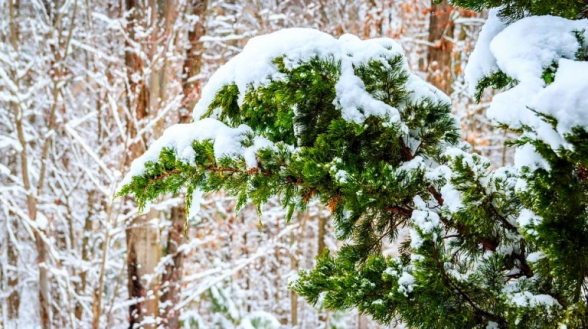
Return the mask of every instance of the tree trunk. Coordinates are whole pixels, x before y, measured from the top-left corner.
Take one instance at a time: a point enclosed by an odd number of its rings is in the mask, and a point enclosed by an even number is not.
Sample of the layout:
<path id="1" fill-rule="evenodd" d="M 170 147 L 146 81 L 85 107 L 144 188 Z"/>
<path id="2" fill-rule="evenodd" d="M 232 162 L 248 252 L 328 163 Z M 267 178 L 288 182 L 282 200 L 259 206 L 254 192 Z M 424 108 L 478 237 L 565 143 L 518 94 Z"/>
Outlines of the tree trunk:
<path id="1" fill-rule="evenodd" d="M 207 6 L 208 0 L 192 0 L 191 5 L 191 14 L 200 17 L 195 26 L 190 31 L 188 36 L 190 47 L 187 51 L 187 54 L 183 69 L 184 76 L 183 87 L 184 96 L 187 100 L 186 109 L 182 109 L 180 115 L 180 122 L 185 123 L 191 121 L 191 113 L 198 99 L 200 91 L 200 81 L 193 79 L 201 73 L 203 48 L 203 42 L 200 42 L 201 37 L 206 33 L 205 25 Z"/>
<path id="2" fill-rule="evenodd" d="M 161 253 L 157 211 L 151 211 L 147 214 L 139 217 L 134 220 L 126 231 L 127 245 L 127 266 L 129 299 L 137 301 L 129 307 L 130 318 L 129 327 L 141 326 L 145 328 L 156 328 L 159 315 L 159 279 L 155 274 L 156 267 L 159 262 Z M 151 89 L 144 80 L 137 82 L 132 79 L 133 74 L 142 74 L 144 65 L 143 61 L 137 52 L 146 52 L 149 56 L 154 54 L 147 49 L 133 49 L 134 45 L 126 41 L 125 61 L 127 68 L 131 95 L 127 95 L 127 105 L 139 123 L 148 118 L 150 107 L 150 89 L 158 90 L 159 86 L 155 85 Z M 139 23 L 140 15 L 146 12 L 151 12 L 141 6 L 142 0 L 126 0 L 126 11 L 131 13 L 128 17 L 127 32 L 131 40 L 137 41 L 135 35 L 135 26 Z M 129 146 L 129 155 L 127 159 L 127 166 L 145 151 L 145 142 L 137 134 L 137 128 L 134 124 L 133 118 L 129 118 L 128 123 L 129 138 L 136 142 Z M 152 15 L 151 20 L 152 25 L 158 8 L 151 8 Z M 149 5 L 156 5 L 156 1 L 150 0 Z"/>
<path id="3" fill-rule="evenodd" d="M 448 4 L 447 0 L 445 0 L 438 4 L 431 0 L 431 11 L 429 25 L 429 35 L 428 40 L 432 45 L 428 46 L 427 61 L 427 81 L 431 83 L 445 93 L 450 95 L 452 91 L 452 53 L 453 45 L 452 40 L 454 32 L 454 25 L 451 16 L 453 8 Z"/>
<path id="4" fill-rule="evenodd" d="M 8 304 L 7 317 L 9 321 L 18 321 L 20 301 L 18 268 L 19 270 L 18 259 L 18 253 L 17 248 L 13 242 L 13 238 L 9 236 L 9 233 L 7 229 L 6 236 L 6 243 L 8 264 L 16 269 L 14 272 L 6 269 L 3 271 L 7 276 L 7 283 L 8 295 L 7 300 Z M 16 222 L 8 218 L 7 219 L 8 223 L 6 224 L 12 226 L 12 232 L 16 235 L 18 233 Z M 18 322 L 14 322 L 15 325 L 18 326 Z"/>
<path id="5" fill-rule="evenodd" d="M 23 124 L 23 114 L 19 104 L 13 103 L 13 108 L 16 120 L 15 125 L 16 131 L 21 148 L 19 153 L 22 179 L 24 189 L 28 192 L 26 197 L 28 216 L 31 221 L 37 221 L 37 203 L 45 172 L 46 160 L 46 148 L 48 147 L 50 139 L 48 137 L 44 142 L 44 146 L 39 181 L 35 196 L 29 172 L 28 145 L 25 135 Z M 51 320 L 49 294 L 49 286 L 47 264 L 46 265 L 47 257 L 46 247 L 42 238 L 44 232 L 41 226 L 34 231 L 34 236 L 37 252 L 38 276 L 39 284 L 38 293 L 41 328 L 46 329 L 51 328 Z M 17 17 L 20 3 L 16 1 L 9 1 L 10 37 L 11 44 L 15 52 L 19 52 Z M 49 118 L 48 132 L 53 129 L 53 124 L 54 111 L 56 104 L 54 104 Z M 11 70 L 11 74 L 15 77 L 17 73 Z M 55 83 L 54 85 L 54 97 L 55 95 Z M 18 81 L 16 78 L 12 81 Z"/>
<path id="6" fill-rule="evenodd" d="M 358 324 L 357 328 L 360 329 L 368 329 L 368 318 L 363 314 L 359 314 L 358 317 Z"/>
<path id="7" fill-rule="evenodd" d="M 131 299 L 136 299 L 136 303 L 130 306 L 130 323 L 129 328 L 134 328 L 135 325 L 139 325 L 143 328 L 157 328 L 156 322 L 159 315 L 159 279 L 154 273 L 160 259 L 160 241 L 158 224 L 157 211 L 151 211 L 145 215 L 136 218 L 127 231 L 127 245 L 128 287 Z"/>
<path id="8" fill-rule="evenodd" d="M 93 209 L 92 207 L 94 200 L 93 201 L 94 191 L 90 191 L 88 194 L 88 200 L 89 210 L 84 223 L 84 235 L 82 239 L 81 251 L 82 255 L 82 259 L 84 263 L 89 261 L 89 234 L 92 229 L 92 223 Z M 82 269 L 80 273 L 80 282 L 77 291 L 78 294 L 85 295 L 86 288 L 87 284 L 87 269 Z M 81 320 L 83 313 L 83 308 L 80 302 L 76 302 L 75 311 L 75 315 L 76 319 Z"/>
<path id="9" fill-rule="evenodd" d="M 49 298 L 49 287 L 47 263 L 47 253 L 45 244 L 43 240 L 39 231 L 35 231 L 34 236 L 37 249 L 37 262 L 39 269 L 39 296 L 41 320 L 42 327 L 45 329 L 51 328 L 50 299 Z"/>
<path id="10" fill-rule="evenodd" d="M 318 247 L 317 254 L 321 256 L 324 251 L 325 247 L 325 241 L 326 229 L 327 219 L 326 217 L 321 215 L 319 210 L 318 221 Z"/>
<path id="11" fill-rule="evenodd" d="M 161 299 L 165 307 L 162 317 L 166 328 L 180 328 L 179 318 L 180 312 L 173 308 L 180 302 L 181 292 L 181 285 L 184 257 L 184 253 L 179 251 L 179 247 L 184 243 L 184 228 L 185 214 L 184 207 L 173 207 L 171 210 L 171 219 L 172 225 L 168 234 L 167 254 L 171 256 L 172 262 L 167 264 L 165 273 L 162 280 L 164 286 L 163 288 L 164 292 Z"/>
<path id="12" fill-rule="evenodd" d="M 178 248 L 185 242 L 184 234 L 185 214 L 185 206 L 182 205 L 171 208 L 171 229 L 170 227 L 167 249 L 167 254 L 172 256 L 173 263 L 166 265 L 166 271 L 162 281 L 165 289 L 161 299 L 163 305 L 165 305 L 164 314 L 162 315 L 166 328 L 180 328 L 179 320 L 180 312 L 173 308 L 180 302 L 181 294 L 181 284 L 183 272 L 184 253 L 178 252 Z M 184 95 L 187 104 L 185 109 L 180 109 L 179 118 L 179 123 L 188 123 L 191 119 L 191 111 L 194 107 L 199 93 L 199 82 L 191 79 L 200 74 L 202 63 L 201 63 L 203 47 L 200 38 L 205 34 L 205 25 L 207 2 L 206 0 L 193 0 L 187 10 L 192 14 L 199 17 L 198 23 L 191 29 L 188 35 L 190 46 L 187 50 L 186 59 L 184 63 L 183 70 L 184 74 L 182 83 Z M 166 11 L 166 15 L 168 22 L 173 15 L 170 11 Z"/>

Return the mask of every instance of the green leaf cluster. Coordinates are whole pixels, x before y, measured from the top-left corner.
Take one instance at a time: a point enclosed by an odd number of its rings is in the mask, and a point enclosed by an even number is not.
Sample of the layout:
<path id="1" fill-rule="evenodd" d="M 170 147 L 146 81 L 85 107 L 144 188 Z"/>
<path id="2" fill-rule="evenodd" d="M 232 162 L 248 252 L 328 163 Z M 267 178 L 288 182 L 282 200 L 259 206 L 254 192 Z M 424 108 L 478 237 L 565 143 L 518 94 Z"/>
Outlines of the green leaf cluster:
<path id="1" fill-rule="evenodd" d="M 529 16 L 550 15 L 563 17 L 569 19 L 577 19 L 585 17 L 588 7 L 588 3 L 584 0 L 449 0 L 453 5 L 480 12 L 489 8 L 500 8 L 499 15 L 504 19 L 511 22 Z"/>

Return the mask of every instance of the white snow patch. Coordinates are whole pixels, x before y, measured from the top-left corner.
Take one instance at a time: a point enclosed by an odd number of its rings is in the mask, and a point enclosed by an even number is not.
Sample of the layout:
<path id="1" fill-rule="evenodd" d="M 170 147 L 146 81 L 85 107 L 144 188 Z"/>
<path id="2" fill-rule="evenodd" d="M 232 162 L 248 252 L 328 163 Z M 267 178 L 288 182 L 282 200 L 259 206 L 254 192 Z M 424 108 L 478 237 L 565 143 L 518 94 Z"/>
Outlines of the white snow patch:
<path id="1" fill-rule="evenodd" d="M 386 60 L 403 54 L 403 50 L 394 40 L 385 38 L 362 40 L 352 35 L 346 34 L 337 39 L 327 34 L 313 29 L 291 28 L 252 38 L 240 53 L 216 71 L 202 91 L 202 95 L 193 112 L 193 118 L 198 119 L 207 112 L 216 94 L 224 85 L 235 83 L 240 93 L 238 101 L 241 105 L 248 88 L 266 85 L 272 80 L 283 79 L 273 61 L 276 58 L 284 56 L 284 64 L 290 69 L 316 56 L 322 59 L 333 60 L 341 63 L 341 75 L 335 86 L 336 92 L 335 105 L 341 108 L 343 119 L 360 123 L 370 115 L 388 117 L 391 122 L 397 122 L 400 118 L 398 110 L 376 99 L 367 92 L 361 79 L 355 75 L 353 67 L 376 59 L 387 65 Z M 427 97 L 450 104 L 449 98 L 441 92 L 428 84 L 415 75 L 409 73 L 408 89 L 413 90 L 411 98 L 415 100 Z M 403 66 L 408 73 L 407 60 L 403 59 Z"/>
<path id="2" fill-rule="evenodd" d="M 518 82 L 516 86 L 495 96 L 487 113 L 488 117 L 494 121 L 506 124 L 513 128 L 528 126 L 535 132 L 536 137 L 544 141 L 554 149 L 562 147 L 571 148 L 564 140 L 564 135 L 570 133 L 575 126 L 588 128 L 588 114 L 585 109 L 588 105 L 588 100 L 585 96 L 588 92 L 588 63 L 574 61 L 577 52 L 581 46 L 573 33 L 581 33 L 588 39 L 588 19 L 568 20 L 560 17 L 548 16 L 533 16 L 522 19 L 506 27 L 499 20 L 493 12 L 481 34 L 480 39 L 466 69 L 466 77 L 473 91 L 482 78 L 500 70 Z M 544 71 L 554 64 L 558 66 L 553 82 L 547 86 L 542 76 Z M 554 117 L 559 121 L 555 130 L 536 113 L 543 113 Z"/>
<path id="3" fill-rule="evenodd" d="M 340 183 L 345 183 L 347 182 L 348 174 L 346 171 L 342 170 L 338 170 L 335 174 L 335 180 Z"/>
<path id="4" fill-rule="evenodd" d="M 409 171 L 421 169 L 425 167 L 425 163 L 423 158 L 421 156 L 417 156 L 412 159 L 408 161 L 402 163 L 402 165 L 397 169 L 400 171 Z"/>
<path id="5" fill-rule="evenodd" d="M 437 213 L 431 211 L 413 210 L 411 218 L 412 222 L 420 229 L 422 233 L 427 234 L 433 232 L 435 228 L 439 227 L 440 223 L 440 219 Z"/>
<path id="6" fill-rule="evenodd" d="M 498 12 L 498 9 L 491 9 L 487 19 L 479 35 L 474 49 L 469 58 L 468 63 L 465 69 L 465 79 L 469 86 L 470 93 L 474 94 L 478 83 L 481 79 L 498 71 L 498 66 L 496 62 L 496 59 L 490 50 L 490 43 L 498 33 L 502 32 L 507 25 L 497 16 Z"/>
<path id="7" fill-rule="evenodd" d="M 549 171 L 550 167 L 547 161 L 537 153 L 535 147 L 529 144 L 526 144 L 522 146 L 517 148 L 514 157 L 515 168 L 529 167 L 530 170 L 535 170 L 541 168 Z"/>
<path id="8" fill-rule="evenodd" d="M 536 262 L 545 257 L 545 255 L 543 252 L 539 251 L 538 252 L 534 252 L 527 255 L 526 260 L 533 263 Z"/>
<path id="9" fill-rule="evenodd" d="M 554 82 L 543 89 L 535 97 L 530 107 L 540 112 L 554 116 L 558 120 L 557 127 L 557 132 L 561 135 L 571 132 L 573 127 L 578 126 L 588 128 L 588 89 L 588 62 L 584 62 L 574 61 L 563 58 L 559 60 Z"/>
<path id="10" fill-rule="evenodd" d="M 412 292 L 414 287 L 413 286 L 415 282 L 415 278 L 410 274 L 406 272 L 403 272 L 401 276 L 400 276 L 398 280 L 399 286 L 398 291 L 401 292 L 406 296 L 411 292 Z"/>
<path id="11" fill-rule="evenodd" d="M 188 211 L 188 219 L 195 219 L 199 212 L 201 208 L 201 202 L 203 194 L 203 191 L 199 189 L 195 189 L 192 194 L 192 198 L 190 203 L 190 207 Z"/>
<path id="12" fill-rule="evenodd" d="M 498 329 L 500 328 L 498 324 L 498 323 L 490 321 L 490 323 L 489 321 L 486 327 L 486 329 Z"/>
<path id="13" fill-rule="evenodd" d="M 442 187 L 440 192 L 443 198 L 444 202 L 443 207 L 447 209 L 452 213 L 456 213 L 457 212 L 464 207 L 462 200 L 462 193 L 456 189 L 451 183 L 448 183 Z"/>
<path id="14" fill-rule="evenodd" d="M 166 129 L 162 136 L 150 146 L 148 150 L 141 156 L 134 160 L 129 171 L 126 175 L 122 182 L 123 186 L 131 182 L 133 176 L 141 175 L 145 173 L 145 163 L 152 161 L 157 161 L 161 152 L 164 148 L 172 149 L 176 152 L 178 159 L 189 163 L 193 163 L 195 154 L 191 145 L 193 141 L 199 141 L 212 140 L 214 143 L 213 147 L 215 156 L 217 160 L 223 157 L 236 157 L 240 156 L 244 158 L 249 169 L 258 165 L 254 154 L 261 148 L 270 147 L 274 145 L 268 140 L 262 137 L 256 137 L 252 146 L 248 147 L 244 147 L 242 143 L 252 131 L 250 127 L 242 125 L 236 128 L 232 128 L 217 120 L 208 118 L 188 124 L 177 124 Z"/>
<path id="15" fill-rule="evenodd" d="M 520 227 L 523 227 L 535 225 L 539 224 L 542 220 L 541 218 L 528 209 L 522 209 L 517 219 L 517 222 Z"/>
<path id="16" fill-rule="evenodd" d="M 411 248 L 416 249 L 420 248 L 423 242 L 423 240 L 419 233 L 414 229 L 410 228 L 412 229 L 409 229 L 410 242 L 410 246 Z"/>
<path id="17" fill-rule="evenodd" d="M 521 292 L 515 293 L 509 296 L 513 304 L 522 307 L 527 307 L 546 306 L 551 307 L 555 306 L 560 308 L 562 306 L 552 297 L 548 295 L 543 294 L 535 295 L 529 292 L 525 291 L 526 292 Z"/>
<path id="18" fill-rule="evenodd" d="M 42 212 L 38 211 L 37 214 L 36 218 L 36 222 L 37 228 L 41 230 L 45 230 L 47 227 L 49 222 L 46 216 Z"/>

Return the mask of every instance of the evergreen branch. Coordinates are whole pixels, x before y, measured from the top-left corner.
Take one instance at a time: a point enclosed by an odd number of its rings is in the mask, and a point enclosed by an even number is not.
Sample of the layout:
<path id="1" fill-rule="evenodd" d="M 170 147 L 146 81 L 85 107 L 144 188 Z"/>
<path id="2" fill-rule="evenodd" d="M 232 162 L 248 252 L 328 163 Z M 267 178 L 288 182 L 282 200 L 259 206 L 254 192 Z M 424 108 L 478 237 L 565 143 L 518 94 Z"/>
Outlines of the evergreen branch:
<path id="1" fill-rule="evenodd" d="M 475 314 L 482 316 L 487 319 L 494 322 L 504 325 L 506 324 L 506 320 L 503 318 L 485 310 L 481 308 L 471 299 L 469 295 L 460 288 L 459 285 L 453 282 L 447 273 L 443 264 L 440 260 L 437 250 L 433 245 L 433 258 L 435 261 L 439 270 L 443 277 L 447 285 L 454 288 L 467 302 L 473 309 Z"/>

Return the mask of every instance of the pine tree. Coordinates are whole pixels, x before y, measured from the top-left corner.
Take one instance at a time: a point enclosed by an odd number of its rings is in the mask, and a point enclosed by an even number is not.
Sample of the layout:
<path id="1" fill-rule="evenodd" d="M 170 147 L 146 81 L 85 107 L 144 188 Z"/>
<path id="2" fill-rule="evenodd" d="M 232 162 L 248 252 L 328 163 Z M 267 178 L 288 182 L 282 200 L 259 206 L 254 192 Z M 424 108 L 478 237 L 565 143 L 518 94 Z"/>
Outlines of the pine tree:
<path id="1" fill-rule="evenodd" d="M 188 210 L 200 193 L 223 190 L 238 197 L 239 208 L 250 201 L 259 207 L 276 194 L 291 215 L 315 198 L 330 208 L 338 238 L 348 243 L 336 253 L 325 251 L 312 271 L 303 271 L 291 287 L 309 301 L 333 309 L 355 308 L 382 323 L 400 322 L 418 328 L 557 327 L 579 328 L 588 326 L 588 299 L 585 282 L 588 271 L 588 184 L 588 138 L 585 94 L 588 80 L 576 72 L 588 72 L 587 21 L 548 16 L 523 17 L 523 13 L 558 15 L 574 19 L 582 8 L 579 2 L 573 14 L 563 12 L 558 1 L 500 2 L 501 12 L 492 12 L 468 67 L 468 77 L 478 94 L 486 87 L 509 89 L 496 96 L 488 114 L 498 124 L 522 134 L 513 144 L 517 151 L 515 167 L 491 168 L 489 162 L 457 141 L 459 132 L 447 97 L 409 72 L 401 48 L 388 38 L 362 41 L 347 35 L 337 40 L 313 30 L 285 30 L 253 39 L 245 49 L 212 77 L 194 111 L 196 122 L 170 127 L 146 154 L 134 162 L 120 195 L 134 194 L 141 207 L 164 193 L 176 193 L 186 185 Z M 495 2 L 489 1 L 453 1 L 457 4 L 478 10 Z M 382 248 L 389 243 L 400 244 L 398 257 L 384 256 Z M 398 234 L 401 229 L 409 230 L 408 239 Z"/>

